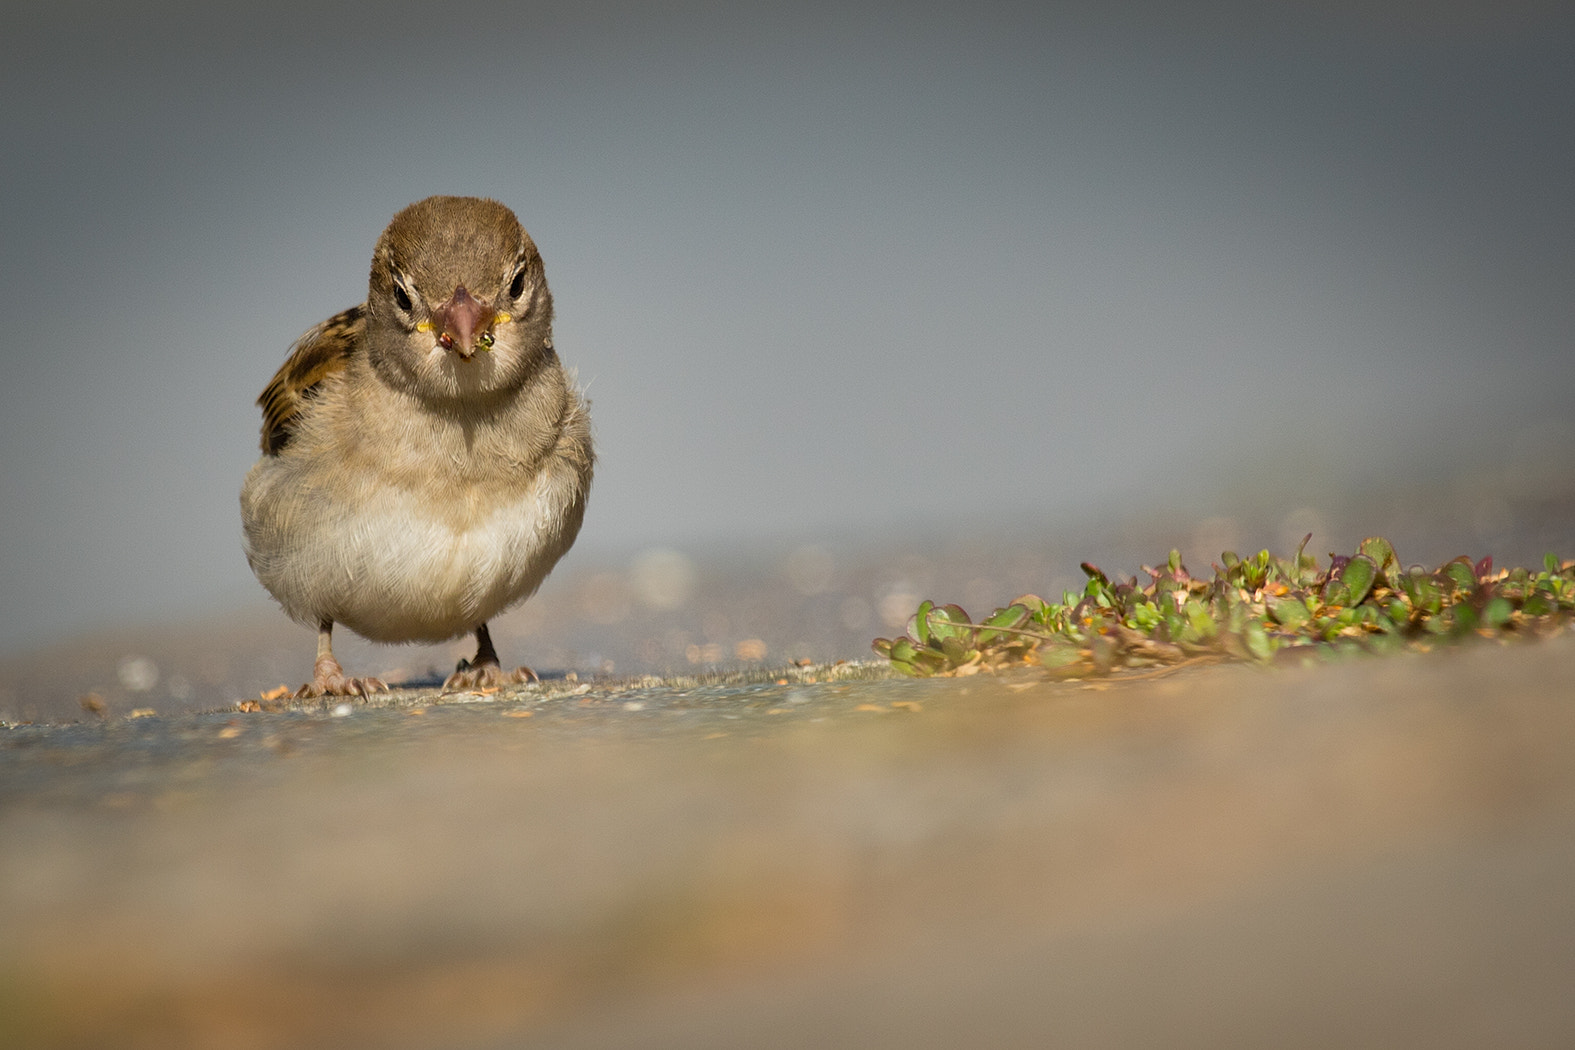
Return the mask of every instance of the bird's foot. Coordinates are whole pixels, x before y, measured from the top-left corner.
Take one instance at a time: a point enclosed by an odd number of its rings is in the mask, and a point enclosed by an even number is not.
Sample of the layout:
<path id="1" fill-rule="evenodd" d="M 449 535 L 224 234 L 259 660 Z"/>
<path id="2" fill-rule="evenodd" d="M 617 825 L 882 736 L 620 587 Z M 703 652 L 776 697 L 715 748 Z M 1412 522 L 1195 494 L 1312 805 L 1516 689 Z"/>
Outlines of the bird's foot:
<path id="1" fill-rule="evenodd" d="M 387 692 L 389 688 L 382 680 L 374 677 L 354 678 L 345 675 L 341 666 L 331 655 L 318 658 L 314 666 L 314 677 L 312 681 L 304 685 L 294 694 L 295 698 L 313 698 L 327 696 L 368 696 L 375 692 Z"/>
<path id="2" fill-rule="evenodd" d="M 462 660 L 454 673 L 445 680 L 442 691 L 449 692 L 493 688 L 539 681 L 539 677 L 531 668 L 522 666 L 506 673 L 497 662 L 484 662 L 477 664 Z"/>

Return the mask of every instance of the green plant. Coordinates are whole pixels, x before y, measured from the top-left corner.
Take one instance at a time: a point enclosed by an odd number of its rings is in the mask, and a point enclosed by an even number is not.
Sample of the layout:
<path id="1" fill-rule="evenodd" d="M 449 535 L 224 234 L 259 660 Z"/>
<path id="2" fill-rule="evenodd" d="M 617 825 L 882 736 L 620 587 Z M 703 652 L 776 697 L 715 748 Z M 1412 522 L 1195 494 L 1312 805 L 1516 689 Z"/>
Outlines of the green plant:
<path id="1" fill-rule="evenodd" d="M 1478 635 L 1533 635 L 1557 630 L 1575 616 L 1575 564 L 1546 555 L 1541 572 L 1520 568 L 1494 571 L 1491 556 L 1476 562 L 1460 556 L 1433 570 L 1403 567 L 1387 539 L 1366 538 L 1353 556 L 1333 556 L 1325 569 L 1305 553 L 1310 534 L 1291 558 L 1278 558 L 1265 550 L 1247 559 L 1226 551 L 1209 580 L 1191 576 L 1175 550 L 1161 568 L 1142 567 L 1151 582 L 1114 581 L 1092 563 L 1081 564 L 1088 581 L 1081 593 L 1068 591 L 1057 604 L 1028 593 L 976 623 L 960 606 L 922 602 L 901 638 L 875 638 L 872 646 L 900 672 L 914 676 L 961 675 L 1034 664 L 1062 677 L 1104 674 L 1120 668 L 1172 665 L 1200 659 L 1269 660 L 1334 649 L 1386 651 Z"/>

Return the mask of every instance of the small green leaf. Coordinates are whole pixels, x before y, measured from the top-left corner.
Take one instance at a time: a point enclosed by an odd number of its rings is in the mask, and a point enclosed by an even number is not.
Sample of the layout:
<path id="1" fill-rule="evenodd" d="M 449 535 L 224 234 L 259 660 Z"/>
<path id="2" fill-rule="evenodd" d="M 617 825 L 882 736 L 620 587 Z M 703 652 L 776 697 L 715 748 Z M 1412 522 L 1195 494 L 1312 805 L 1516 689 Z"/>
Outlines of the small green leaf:
<path id="1" fill-rule="evenodd" d="M 1261 622 L 1254 620 L 1246 625 L 1243 631 L 1243 636 L 1248 652 L 1259 661 L 1266 660 L 1273 654 L 1273 644 Z"/>
<path id="2" fill-rule="evenodd" d="M 950 604 L 931 609 L 929 619 L 929 627 L 932 639 L 940 643 L 948 639 L 959 640 L 972 639 L 975 630 L 970 624 L 968 614 L 959 605 Z"/>
<path id="3" fill-rule="evenodd" d="M 1269 598 L 1267 603 L 1270 614 L 1279 625 L 1293 630 L 1306 622 L 1312 615 L 1306 604 L 1299 598 L 1291 595 Z"/>
<path id="4" fill-rule="evenodd" d="M 920 604 L 915 614 L 911 617 L 907 626 L 907 634 L 921 645 L 929 645 L 931 640 L 929 617 L 934 604 L 931 600 L 925 599 Z"/>
<path id="5" fill-rule="evenodd" d="M 1538 617 L 1550 615 L 1557 611 L 1558 603 L 1546 594 L 1539 592 L 1531 595 L 1525 599 L 1522 609 L 1525 616 L 1532 617 Z"/>
<path id="6" fill-rule="evenodd" d="M 1501 596 L 1493 598 L 1487 602 L 1482 611 L 1481 618 L 1483 625 L 1497 630 L 1510 620 L 1513 613 L 1513 605 L 1508 599 Z"/>
<path id="7" fill-rule="evenodd" d="M 1400 580 L 1401 588 L 1410 600 L 1414 615 L 1434 616 L 1441 611 L 1443 602 L 1443 592 L 1438 580 L 1434 576 L 1417 573 L 1406 573 Z"/>
<path id="8" fill-rule="evenodd" d="M 1082 657 L 1082 650 L 1076 645 L 1064 643 L 1051 643 L 1043 646 L 1038 650 L 1038 658 L 1041 665 L 1052 671 L 1061 670 L 1076 664 Z"/>
<path id="9" fill-rule="evenodd" d="M 1474 567 L 1467 558 L 1462 556 L 1452 560 L 1441 567 L 1440 573 L 1450 579 L 1461 590 L 1470 591 L 1476 586 L 1477 580 Z"/>
<path id="10" fill-rule="evenodd" d="M 953 666 L 961 665 L 969 660 L 971 655 L 970 651 L 961 640 L 955 637 L 947 637 L 940 639 L 940 650 L 948 662 Z"/>
<path id="11" fill-rule="evenodd" d="M 978 642 L 983 645 L 999 642 L 1013 642 L 1024 637 L 1014 632 L 1024 628 L 1032 618 L 1031 612 L 1024 606 L 1014 604 L 997 610 L 982 622 L 985 628 L 978 633 Z M 1011 630 L 992 630 L 988 628 L 1006 628 Z"/>
<path id="12" fill-rule="evenodd" d="M 1211 638 L 1217 633 L 1217 625 L 1214 618 L 1203 608 L 1199 605 L 1189 605 L 1187 610 L 1188 626 L 1191 631 L 1196 633 L 1197 637 L 1204 639 Z"/>
<path id="13" fill-rule="evenodd" d="M 1377 575 L 1377 565 L 1372 558 L 1364 554 L 1358 554 L 1347 563 L 1341 573 L 1340 578 L 1346 597 L 1340 604 L 1356 606 L 1364 599 L 1370 590 Z"/>
<path id="14" fill-rule="evenodd" d="M 1303 538 L 1298 547 L 1293 560 L 1293 568 L 1296 574 L 1295 584 L 1299 586 L 1309 582 L 1303 576 L 1304 569 L 1316 574 L 1316 559 L 1304 555 L 1305 549 L 1312 538 L 1313 533 L 1309 532 Z"/>
<path id="15" fill-rule="evenodd" d="M 909 638 L 900 638 L 892 641 L 888 654 L 894 669 L 904 674 L 916 677 L 925 677 L 932 673 L 927 667 L 921 667 L 917 660 L 919 651 Z"/>
<path id="16" fill-rule="evenodd" d="M 1031 618 L 1031 611 L 1025 606 L 1018 604 L 1014 604 L 998 609 L 983 621 L 986 626 L 1000 628 L 1019 628 Z"/>
<path id="17" fill-rule="evenodd" d="M 1399 562 L 1392 545 L 1382 537 L 1368 537 L 1359 544 L 1359 552 L 1373 561 L 1380 577 L 1391 581 L 1399 570 Z"/>

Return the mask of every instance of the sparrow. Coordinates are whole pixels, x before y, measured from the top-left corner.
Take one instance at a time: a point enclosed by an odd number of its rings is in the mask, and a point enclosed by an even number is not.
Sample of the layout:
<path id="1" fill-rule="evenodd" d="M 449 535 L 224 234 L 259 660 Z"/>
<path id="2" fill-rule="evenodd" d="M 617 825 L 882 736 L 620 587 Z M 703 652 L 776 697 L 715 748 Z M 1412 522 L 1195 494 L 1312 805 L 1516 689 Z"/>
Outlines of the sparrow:
<path id="1" fill-rule="evenodd" d="M 240 497 L 246 557 L 255 575 L 291 618 L 319 631 L 313 677 L 296 696 L 363 695 L 388 688 L 380 679 L 348 677 L 331 652 L 335 624 L 378 642 L 440 642 L 474 632 L 478 652 L 445 681 L 445 690 L 491 686 L 534 678 L 529 668 L 502 671 L 487 622 L 533 594 L 579 533 L 595 461 L 586 401 L 555 353 L 552 337 L 553 306 L 538 249 L 509 208 L 491 199 L 436 196 L 398 211 L 375 245 L 366 300 L 306 331 L 262 393 L 261 457 L 247 474 Z"/>

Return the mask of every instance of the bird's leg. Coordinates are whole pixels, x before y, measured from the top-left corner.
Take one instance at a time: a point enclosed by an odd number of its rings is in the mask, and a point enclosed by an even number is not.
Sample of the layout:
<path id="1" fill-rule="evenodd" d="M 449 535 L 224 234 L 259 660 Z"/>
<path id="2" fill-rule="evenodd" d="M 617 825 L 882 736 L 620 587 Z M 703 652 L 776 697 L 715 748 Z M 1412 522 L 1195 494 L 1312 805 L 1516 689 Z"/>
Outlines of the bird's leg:
<path id="1" fill-rule="evenodd" d="M 455 671 L 444 683 L 444 691 L 487 687 L 495 688 L 510 684 L 519 684 L 540 679 L 531 668 L 522 666 L 508 673 L 502 671 L 487 625 L 483 623 L 475 631 L 478 647 L 477 654 L 472 660 L 460 662 Z"/>
<path id="2" fill-rule="evenodd" d="M 376 677 L 358 678 L 346 677 L 341 666 L 333 655 L 331 646 L 332 620 L 323 620 L 319 628 L 313 681 L 303 686 L 294 694 L 298 698 L 312 698 L 324 696 L 365 696 L 378 691 L 388 691 L 387 685 Z"/>
<path id="3" fill-rule="evenodd" d="M 484 623 L 475 630 L 478 647 L 477 655 L 471 662 L 472 666 L 478 666 L 488 664 L 499 667 L 500 662 L 491 639 L 488 626 Z"/>

